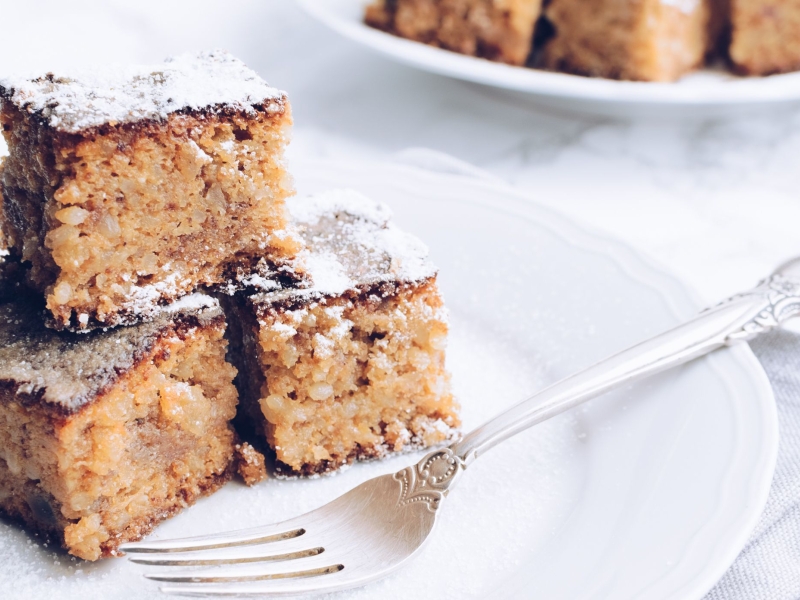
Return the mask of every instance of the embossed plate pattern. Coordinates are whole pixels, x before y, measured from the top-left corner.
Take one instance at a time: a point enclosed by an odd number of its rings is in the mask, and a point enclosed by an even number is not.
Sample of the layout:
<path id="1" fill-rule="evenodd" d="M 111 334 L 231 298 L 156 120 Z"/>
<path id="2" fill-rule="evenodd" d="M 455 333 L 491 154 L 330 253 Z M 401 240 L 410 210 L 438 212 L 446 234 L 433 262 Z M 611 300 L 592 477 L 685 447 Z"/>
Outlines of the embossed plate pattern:
<path id="1" fill-rule="evenodd" d="M 761 368 L 746 346 L 739 346 L 607 396 L 536 427 L 495 448 L 461 475 L 429 544 L 405 570 L 366 588 L 334 596 L 345 599 L 433 597 L 442 599 L 485 598 L 556 599 L 699 598 L 721 576 L 743 546 L 765 503 L 777 447 L 777 424 L 771 391 Z M 351 187 L 390 203 L 400 223 L 426 240 L 439 267 L 452 321 L 449 363 L 463 408 L 465 427 L 469 429 L 538 388 L 692 315 L 699 306 L 679 282 L 643 261 L 637 253 L 621 244 L 587 233 L 496 181 L 393 164 L 352 164 L 303 159 L 292 164 L 301 194 L 336 187 Z M 421 458 L 421 454 L 358 465 L 334 477 L 300 481 L 270 480 L 249 490 L 235 483 L 161 526 L 152 537 L 165 538 L 221 531 L 290 518 L 319 506 L 372 476 L 397 471 Z M 86 565 L 38 546 L 16 527 L 0 522 L 0 589 L 14 589 L 21 598 L 153 598 L 155 585 L 139 577 L 145 569 L 119 560 Z M 446 477 L 438 467 L 435 472 L 407 476 Z"/>

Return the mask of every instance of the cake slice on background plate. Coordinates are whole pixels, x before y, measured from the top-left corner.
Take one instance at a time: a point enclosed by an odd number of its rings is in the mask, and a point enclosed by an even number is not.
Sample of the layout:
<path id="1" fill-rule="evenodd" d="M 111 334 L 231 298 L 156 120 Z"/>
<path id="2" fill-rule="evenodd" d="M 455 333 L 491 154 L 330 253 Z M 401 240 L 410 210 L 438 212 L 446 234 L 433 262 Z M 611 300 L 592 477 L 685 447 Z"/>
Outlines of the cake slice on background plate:
<path id="1" fill-rule="evenodd" d="M 23 297 L 0 305 L 0 513 L 23 522 L 28 528 L 63 545 L 70 553 L 89 561 L 114 554 L 121 543 L 140 539 L 160 522 L 218 488 L 231 477 L 234 467 L 236 435 L 230 421 L 235 415 L 238 396 L 234 386 L 235 368 L 226 361 L 225 319 L 216 299 L 193 293 L 160 314 L 152 322 L 79 335 L 44 328 L 42 300 Z"/>
<path id="2" fill-rule="evenodd" d="M 538 65 L 548 69 L 583 75 L 628 80 L 651 81 L 673 81 L 702 65 L 706 56 L 717 46 L 718 20 L 712 18 L 712 0 L 550 0 L 543 13 L 552 31 L 551 37 L 545 42 L 537 61 Z"/>
<path id="3" fill-rule="evenodd" d="M 792 71 L 800 69 L 800 0 L 730 0 L 731 16 L 731 41 L 729 52 L 731 61 L 740 72 L 747 75 L 767 75 Z"/>
<path id="4" fill-rule="evenodd" d="M 436 270 L 423 243 L 392 224 L 390 209 L 353 191 L 341 190 L 289 201 L 290 210 L 307 248 L 301 256 L 312 282 L 308 287 L 242 294 L 230 300 L 233 345 L 239 355 L 241 413 L 263 435 L 276 454 L 279 474 L 309 474 L 329 472 L 358 459 L 378 458 L 393 452 L 423 448 L 452 439 L 460 422 L 445 365 L 445 348 L 448 330 L 446 312 L 436 281 Z"/>
<path id="5" fill-rule="evenodd" d="M 531 52 L 535 27 L 541 11 L 542 0 L 378 0 L 367 7 L 365 21 L 371 26 L 399 36 L 464 54 L 520 66 L 525 64 Z"/>
<path id="6" fill-rule="evenodd" d="M 133 323 L 156 314 L 158 305 L 169 303 L 203 286 L 234 286 L 254 273 L 275 278 L 298 249 L 298 240 L 286 232 L 285 198 L 292 192 L 291 179 L 286 172 L 283 157 L 291 123 L 290 107 L 285 93 L 269 86 L 257 74 L 223 51 L 175 57 L 161 64 L 44 74 L 38 77 L 0 77 L 0 122 L 9 150 L 2 179 L 10 245 L 30 267 L 29 283 L 44 295 L 54 328 L 79 330 Z"/>

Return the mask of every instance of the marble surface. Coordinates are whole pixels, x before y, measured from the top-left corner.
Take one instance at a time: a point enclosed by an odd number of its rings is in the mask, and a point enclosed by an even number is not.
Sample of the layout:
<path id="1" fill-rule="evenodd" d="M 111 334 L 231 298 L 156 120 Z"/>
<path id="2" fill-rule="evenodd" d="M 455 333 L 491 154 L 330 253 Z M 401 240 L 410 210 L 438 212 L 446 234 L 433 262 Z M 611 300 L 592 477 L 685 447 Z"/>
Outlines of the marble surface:
<path id="1" fill-rule="evenodd" d="M 0 72 L 51 68 L 70 63 L 157 61 L 169 54 L 215 47 L 226 47 L 261 73 L 269 82 L 290 92 L 297 126 L 290 154 L 374 160 L 419 147 L 443 152 L 480 167 L 528 192 L 533 200 L 566 213 L 576 221 L 626 241 L 678 274 L 708 302 L 751 285 L 782 259 L 800 251 L 800 111 L 775 110 L 723 119 L 657 118 L 623 121 L 535 106 L 530 97 L 436 76 L 394 63 L 337 36 L 316 24 L 289 0 L 232 0 L 227 2 L 83 1 L 28 0 L 24 3 L 1 0 L 0 12 L 6 25 L 0 38 Z"/>

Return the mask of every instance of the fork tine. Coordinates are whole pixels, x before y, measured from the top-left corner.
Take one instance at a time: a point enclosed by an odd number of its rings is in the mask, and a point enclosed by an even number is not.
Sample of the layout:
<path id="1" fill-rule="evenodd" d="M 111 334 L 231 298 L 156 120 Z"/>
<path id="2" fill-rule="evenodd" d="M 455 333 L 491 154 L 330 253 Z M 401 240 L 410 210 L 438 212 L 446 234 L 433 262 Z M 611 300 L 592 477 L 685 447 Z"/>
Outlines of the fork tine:
<path id="1" fill-rule="evenodd" d="M 126 553 L 168 553 L 218 549 L 269 543 L 293 539 L 304 535 L 307 531 L 292 521 L 260 527 L 244 529 L 216 534 L 158 541 L 128 543 L 120 545 L 119 549 Z"/>
<path id="2" fill-rule="evenodd" d="M 246 564 L 238 569 L 234 566 L 226 569 L 209 568 L 184 571 L 177 571 L 169 570 L 156 573 L 150 573 L 143 575 L 149 579 L 160 582 L 179 583 L 212 584 L 217 583 L 248 583 L 281 579 L 289 579 L 318 576 L 339 572 L 345 567 L 333 557 L 327 557 L 322 554 L 293 562 L 291 567 L 285 563 L 260 565 Z"/>
<path id="3" fill-rule="evenodd" d="M 211 584 L 181 584 L 160 586 L 160 591 L 166 594 L 194 597 L 249 597 L 270 598 L 333 592 L 364 585 L 374 578 L 365 579 L 357 573 L 350 573 L 346 569 L 323 575 L 303 578 L 277 579 L 247 583 Z"/>
<path id="4" fill-rule="evenodd" d="M 145 554 L 141 557 L 135 555 L 129 559 L 132 563 L 151 566 L 209 566 L 243 564 L 249 563 L 285 561 L 315 556 L 324 552 L 324 548 L 320 546 L 314 546 L 308 541 L 305 546 L 293 545 L 286 547 L 281 543 L 280 548 L 280 553 L 262 553 L 255 555 L 236 556 L 224 551 L 216 552 L 212 550 L 201 552 L 191 553 L 187 556 L 169 552 L 161 554 Z"/>

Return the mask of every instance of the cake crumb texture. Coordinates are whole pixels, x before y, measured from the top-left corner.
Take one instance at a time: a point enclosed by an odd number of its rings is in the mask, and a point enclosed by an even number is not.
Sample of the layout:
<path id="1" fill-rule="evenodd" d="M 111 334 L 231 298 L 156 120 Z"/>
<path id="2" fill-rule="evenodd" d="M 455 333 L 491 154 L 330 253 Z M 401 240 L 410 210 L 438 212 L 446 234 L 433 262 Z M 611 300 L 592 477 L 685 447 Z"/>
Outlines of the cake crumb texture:
<path id="1" fill-rule="evenodd" d="M 237 472 L 247 486 L 252 486 L 262 481 L 267 479 L 268 476 L 265 464 L 265 456 L 247 442 L 235 445 L 236 459 L 236 466 Z"/>
<path id="2" fill-rule="evenodd" d="M 309 474 L 334 470 L 357 459 L 380 458 L 388 453 L 423 448 L 449 440 L 459 423 L 447 373 L 444 365 L 447 328 L 441 300 L 434 282 L 397 291 L 386 297 L 367 292 L 363 296 L 332 298 L 300 309 L 278 312 L 260 317 L 256 349 L 265 377 L 259 401 L 266 437 L 287 472 Z"/>

